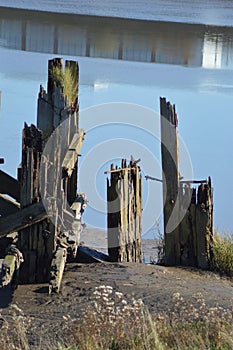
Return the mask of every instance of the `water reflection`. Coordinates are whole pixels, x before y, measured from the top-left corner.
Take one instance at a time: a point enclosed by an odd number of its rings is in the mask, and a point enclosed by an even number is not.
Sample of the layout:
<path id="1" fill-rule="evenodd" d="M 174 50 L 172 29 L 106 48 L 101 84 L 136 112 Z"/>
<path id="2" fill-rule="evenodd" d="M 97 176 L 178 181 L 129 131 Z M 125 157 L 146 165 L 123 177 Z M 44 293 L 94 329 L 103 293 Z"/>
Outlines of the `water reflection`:
<path id="1" fill-rule="evenodd" d="M 122 60 L 158 63 L 172 64 L 193 67 L 233 69 L 233 28 L 165 22 L 158 22 L 87 16 L 50 14 L 30 11 L 7 9 L 2 8 L 0 12 L 0 46 L 13 49 L 62 55 L 108 58 Z"/>

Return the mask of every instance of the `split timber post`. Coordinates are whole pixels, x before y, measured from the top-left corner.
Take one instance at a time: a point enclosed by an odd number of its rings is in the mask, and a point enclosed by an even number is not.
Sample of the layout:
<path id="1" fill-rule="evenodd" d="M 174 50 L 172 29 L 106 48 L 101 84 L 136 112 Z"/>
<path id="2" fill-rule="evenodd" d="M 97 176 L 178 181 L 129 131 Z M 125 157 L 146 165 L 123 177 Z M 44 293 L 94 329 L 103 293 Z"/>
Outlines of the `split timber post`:
<path id="1" fill-rule="evenodd" d="M 104 173 L 110 173 L 110 181 L 107 177 L 107 190 L 108 212 L 108 252 L 110 261 L 117 262 L 141 262 L 142 260 L 141 242 L 142 222 L 142 179 L 140 173 L 140 168 L 133 159 L 127 167 L 126 159 L 122 159 L 121 168 L 114 168 L 112 163 L 110 171 Z"/>
<path id="2" fill-rule="evenodd" d="M 80 211 L 82 211 L 82 205 L 85 200 L 82 195 L 77 194 L 77 182 L 78 156 L 84 137 L 84 131 L 79 128 L 78 84 L 79 78 L 79 70 L 77 62 L 66 61 L 66 65 L 72 78 L 69 86 L 73 91 L 67 90 L 62 77 L 64 72 L 62 59 L 58 58 L 49 61 L 48 68 L 48 78 L 47 93 L 41 85 L 38 100 L 37 127 L 33 125 L 29 127 L 25 124 L 23 135 L 23 145 L 22 162 L 19 174 L 21 189 L 20 203 L 22 208 L 29 206 L 44 199 L 49 200 L 48 209 L 52 212 L 53 220 L 49 215 L 39 223 L 31 226 L 19 232 L 18 246 L 24 257 L 25 261 L 20 270 L 20 282 L 27 283 L 50 281 L 50 292 L 59 292 L 61 279 L 68 254 L 71 258 L 76 253 L 81 229 Z M 49 153 L 43 152 L 52 134 L 51 148 Z M 74 226 L 73 224 L 76 216 L 78 219 Z M 59 132 L 54 131 L 62 125 Z M 80 202 L 78 208 L 76 202 Z"/>
<path id="3" fill-rule="evenodd" d="M 172 228 L 172 232 L 167 232 L 169 220 L 174 209 L 177 210 L 177 206 L 174 205 L 179 200 L 178 196 L 179 190 L 179 172 L 178 149 L 178 134 L 177 130 L 178 124 L 178 120 L 174 105 L 167 104 L 166 99 L 162 98 L 160 99 L 161 119 L 161 148 L 162 158 L 163 180 L 163 189 L 164 211 L 165 246 L 165 256 L 166 264 L 171 265 L 180 265 L 180 250 L 179 227 Z M 180 213 L 178 211 L 173 214 L 177 217 Z"/>
<path id="4" fill-rule="evenodd" d="M 163 179 L 164 220 L 165 252 L 165 264 L 172 266 L 178 265 L 199 267 L 206 269 L 210 267 L 212 256 L 213 226 L 213 197 L 210 176 L 207 180 L 197 181 L 189 181 L 181 180 L 179 169 L 178 140 L 178 118 L 175 109 L 175 105 L 171 105 L 165 98 L 160 98 L 161 130 L 161 146 Z M 173 215 L 173 222 L 178 223 L 171 228 L 171 215 Z M 198 183 L 198 188 L 194 187 Z"/>

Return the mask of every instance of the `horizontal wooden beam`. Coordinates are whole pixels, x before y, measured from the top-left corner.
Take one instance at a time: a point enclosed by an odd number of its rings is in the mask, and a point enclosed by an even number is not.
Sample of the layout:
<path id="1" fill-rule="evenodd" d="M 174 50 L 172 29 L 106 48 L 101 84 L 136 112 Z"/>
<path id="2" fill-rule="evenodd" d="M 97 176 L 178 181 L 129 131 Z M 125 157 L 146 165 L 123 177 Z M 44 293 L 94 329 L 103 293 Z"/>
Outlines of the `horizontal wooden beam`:
<path id="1" fill-rule="evenodd" d="M 207 183 L 207 180 L 180 180 L 179 182 L 182 184 L 198 184 Z M 164 181 L 161 179 L 157 178 L 147 175 L 145 176 L 146 180 L 152 180 L 157 181 L 162 183 Z"/>
<path id="2" fill-rule="evenodd" d="M 20 185 L 18 181 L 17 180 L 6 173 L 4 171 L 0 170 L 0 193 L 5 194 L 6 194 L 17 200 L 17 202 L 20 202 Z"/>
<path id="3" fill-rule="evenodd" d="M 132 170 L 132 167 L 128 167 L 124 168 L 120 168 L 112 170 L 106 171 L 105 170 L 104 174 L 116 173 L 117 172 L 124 171 L 128 171 Z"/>
<path id="4" fill-rule="evenodd" d="M 181 180 L 180 183 L 185 184 L 200 184 L 207 183 L 207 180 Z"/>
<path id="5" fill-rule="evenodd" d="M 45 219 L 49 216 L 48 215 L 44 207 L 42 202 L 38 202 L 22 209 L 16 213 L 7 216 L 3 218 L 0 218 L 0 237 L 3 237 L 13 232 L 15 232 L 24 229 Z"/>
<path id="6" fill-rule="evenodd" d="M 76 162 L 79 155 L 79 153 L 83 143 L 85 133 L 83 129 L 80 129 L 79 132 L 74 134 L 73 138 L 66 154 L 63 161 L 62 165 L 63 171 L 64 171 L 69 175 L 67 176 L 71 176 L 73 171 L 75 167 Z"/>
<path id="7" fill-rule="evenodd" d="M 20 210 L 20 204 L 17 202 L 4 195 L 0 194 L 0 217 L 4 217 L 9 215 L 15 213 Z"/>
<path id="8" fill-rule="evenodd" d="M 158 178 L 157 178 L 147 175 L 145 176 L 146 180 L 153 180 L 159 182 L 161 182 L 162 184 L 163 180 Z"/>

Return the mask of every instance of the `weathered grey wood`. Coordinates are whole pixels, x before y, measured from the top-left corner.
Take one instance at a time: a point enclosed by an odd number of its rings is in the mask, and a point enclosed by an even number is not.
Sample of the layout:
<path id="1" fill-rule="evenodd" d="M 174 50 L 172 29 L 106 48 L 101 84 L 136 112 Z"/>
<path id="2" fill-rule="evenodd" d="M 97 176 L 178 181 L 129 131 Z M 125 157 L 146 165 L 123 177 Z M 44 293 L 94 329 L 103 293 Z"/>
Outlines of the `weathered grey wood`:
<path id="1" fill-rule="evenodd" d="M 49 216 L 46 212 L 42 202 L 40 202 L 31 205 L 22 209 L 16 213 L 15 213 L 3 218 L 0 218 L 0 237 L 3 237 L 13 232 L 18 231 L 24 229 L 45 219 Z"/>
<path id="2" fill-rule="evenodd" d="M 23 283 L 44 282 L 48 280 L 49 266 L 47 260 L 47 256 L 50 256 L 51 261 L 53 252 L 44 250 L 42 245 L 46 243 L 43 238 L 43 231 L 40 227 L 43 223 L 44 219 L 47 222 L 48 215 L 43 207 L 43 214 L 41 214 L 40 220 L 35 221 L 33 225 L 27 225 L 24 229 L 20 229 L 19 233 L 18 246 L 20 250 L 23 253 L 25 262 L 20 270 L 20 281 Z M 41 201 L 39 190 L 39 176 L 41 156 L 43 148 L 43 136 L 41 131 L 34 125 L 29 126 L 25 123 L 23 131 L 22 154 L 22 159 L 20 175 L 21 191 L 21 208 L 30 208 L 30 206 Z M 41 243 L 40 249 L 38 249 L 38 239 Z M 43 206 L 42 201 L 38 206 Z M 42 233 L 42 238 L 38 233 Z"/>
<path id="3" fill-rule="evenodd" d="M 40 130 L 42 130 L 43 134 L 43 139 L 44 143 L 52 133 L 53 131 L 53 116 L 52 109 L 53 107 L 51 102 L 49 99 L 48 94 L 47 94 L 42 86 L 40 86 L 40 91 L 38 97 L 37 118 L 37 125 Z"/>
<path id="4" fill-rule="evenodd" d="M 179 222 L 178 215 L 179 217 L 179 205 L 175 206 L 178 200 L 179 186 L 179 173 L 178 150 L 178 139 L 177 132 L 178 120 L 174 104 L 173 106 L 164 98 L 160 98 L 161 129 L 161 147 L 162 159 L 163 181 L 164 218 L 165 246 L 165 263 L 168 265 L 180 265 L 180 248 L 179 227 L 173 228 L 171 233 L 168 227 L 172 212 L 177 218 L 177 222 Z M 173 212 L 175 208 L 177 212 Z"/>
<path id="5" fill-rule="evenodd" d="M 134 261 L 141 262 L 141 216 L 142 212 L 141 191 L 141 177 L 139 177 L 139 168 L 136 164 L 131 162 L 129 166 L 126 166 L 126 161 L 122 159 L 122 168 L 115 168 L 111 165 L 110 175 L 112 179 L 107 179 L 108 220 L 108 250 L 110 261 L 127 261 L 131 262 Z"/>
<path id="6" fill-rule="evenodd" d="M 198 266 L 204 269 L 208 269 L 210 267 L 213 251 L 212 243 L 213 239 L 213 207 L 212 198 L 211 179 L 209 178 L 206 185 L 200 185 L 198 189 L 197 201 L 196 218 L 197 247 L 197 262 Z"/>
<path id="7" fill-rule="evenodd" d="M 20 200 L 20 209 L 16 210 L 11 202 L 0 197 L 0 215 L 7 217 L 0 219 L 0 237 L 4 236 L 10 232 L 18 230 L 18 245 L 24 256 L 25 261 L 20 270 L 20 283 L 44 282 L 49 280 L 49 273 L 52 259 L 55 251 L 57 252 L 58 265 L 62 247 L 66 243 L 65 254 L 79 244 L 79 236 L 81 229 L 81 217 L 77 225 L 73 224 L 74 220 L 74 213 L 68 209 L 67 203 L 71 206 L 77 198 L 77 181 L 78 157 L 85 131 L 79 129 L 78 83 L 79 77 L 78 62 L 66 61 L 66 66 L 74 78 L 72 83 L 74 92 L 69 93 L 69 86 L 65 84 L 62 58 L 57 58 L 49 61 L 48 72 L 48 80 L 47 93 L 41 85 L 38 100 L 37 127 L 33 125 L 29 126 L 25 123 L 23 131 L 22 144 L 22 161 L 18 173 L 19 182 L 1 171 L 2 179 L 8 181 L 10 189 L 7 193 Z M 53 214 L 53 222 L 51 222 L 43 206 L 42 201 L 47 195 L 55 200 L 51 202 L 49 209 Z M 61 125 L 56 131 L 51 141 L 53 152 L 47 155 L 42 153 L 47 141 L 55 129 Z M 4 208 L 5 212 L 1 215 L 1 201 L 4 202 Z M 60 286 L 62 272 L 58 277 L 57 282 Z M 20 193 L 16 194 L 17 187 Z M 81 204 L 80 211 L 84 210 Z M 10 211 L 14 216 L 8 215 Z M 53 288 L 59 290 L 59 286 Z M 40 184 L 42 192 L 40 194 Z M 2 185 L 4 181 L 0 181 Z"/>
<path id="8" fill-rule="evenodd" d="M 12 244 L 8 249 L 8 251 L 4 259 L 2 264 L 1 279 L 1 285 L 4 287 L 11 283 L 13 279 L 15 276 L 16 272 L 18 272 L 20 266 L 23 261 L 23 256 L 21 252 L 17 249 L 15 244 Z"/>
<path id="9" fill-rule="evenodd" d="M 178 148 L 177 127 L 177 116 L 175 110 L 175 106 L 167 103 L 165 98 L 160 98 L 161 120 L 161 145 L 163 176 L 164 217 L 165 241 L 165 263 L 168 265 L 173 265 L 194 266 L 204 268 L 209 268 L 213 253 L 212 249 L 213 231 L 213 202 L 211 186 L 211 179 L 205 180 L 183 180 L 179 172 Z M 167 229 L 171 214 L 175 217 L 178 226 L 172 230 Z M 147 178 L 159 181 L 159 179 L 147 176 Z M 197 194 L 195 185 L 199 185 Z"/>
<path id="10" fill-rule="evenodd" d="M 4 171 L 0 170 L 0 193 L 9 195 L 10 196 L 16 200 L 18 203 L 20 200 L 20 185 L 18 181 L 17 180 L 6 173 Z"/>
<path id="11" fill-rule="evenodd" d="M 65 266 L 67 256 L 67 252 L 66 248 L 59 248 L 56 252 L 54 259 L 52 261 L 50 274 L 49 293 L 49 294 L 54 293 L 58 293 L 60 290 L 62 278 Z"/>
<path id="12" fill-rule="evenodd" d="M 77 158 L 79 155 L 79 153 L 83 143 L 84 137 L 85 134 L 83 129 L 79 129 L 81 130 L 79 132 L 74 134 L 73 138 L 66 154 L 64 159 L 62 163 L 62 166 L 63 170 L 67 173 L 69 177 L 71 176 L 76 164 Z"/>
<path id="13" fill-rule="evenodd" d="M 118 179 L 117 175 L 113 174 L 115 175 L 111 176 L 111 180 L 107 179 L 107 195 L 108 217 L 108 252 L 111 260 L 114 261 L 118 261 L 119 257 L 120 242 L 119 241 L 120 238 L 118 233 L 119 219 L 120 203 L 119 198 L 117 194 L 117 185 Z M 113 164 L 111 164 L 111 170 L 113 170 Z"/>
<path id="14" fill-rule="evenodd" d="M 1 286 L 4 287 L 11 283 L 12 280 L 15 272 L 16 260 L 17 259 L 16 256 L 7 254 L 4 259 L 2 266 L 1 281 Z"/>
<path id="15" fill-rule="evenodd" d="M 142 178 L 140 174 L 139 173 L 139 167 L 135 168 L 136 174 L 136 182 L 135 180 L 136 188 L 135 192 L 136 194 L 135 203 L 136 209 L 135 207 L 136 215 L 136 219 L 135 217 L 136 222 L 135 233 L 135 244 L 136 244 L 135 248 L 136 254 L 135 261 L 142 261 L 142 255 L 141 242 L 142 222 L 142 192 L 141 194 L 142 188 Z"/>
<path id="16" fill-rule="evenodd" d="M 208 263 L 206 239 L 206 229 L 208 222 L 208 213 L 204 212 L 203 212 L 199 207 L 196 212 L 197 235 L 197 253 L 198 267 L 205 269 L 209 268 L 208 267 Z"/>
<path id="17" fill-rule="evenodd" d="M 116 169 L 112 169 L 108 171 L 105 171 L 104 174 L 108 174 L 115 173 L 119 172 L 119 170 L 117 167 Z M 131 167 L 127 167 L 123 169 L 125 170 L 124 171 L 128 170 L 129 172 L 131 169 Z"/>
<path id="18" fill-rule="evenodd" d="M 98 263 L 105 262 L 109 261 L 109 256 L 94 249 L 88 248 L 90 247 L 80 245 L 78 248 L 76 260 L 76 262 L 81 263 Z"/>

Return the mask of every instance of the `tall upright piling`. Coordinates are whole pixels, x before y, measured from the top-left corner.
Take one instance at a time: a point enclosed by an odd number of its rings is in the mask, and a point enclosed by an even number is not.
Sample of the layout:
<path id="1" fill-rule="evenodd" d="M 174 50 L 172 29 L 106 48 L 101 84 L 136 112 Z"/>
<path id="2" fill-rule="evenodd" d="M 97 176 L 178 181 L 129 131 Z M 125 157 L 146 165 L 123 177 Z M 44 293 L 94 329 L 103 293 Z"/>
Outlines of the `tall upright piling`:
<path id="1" fill-rule="evenodd" d="M 173 266 L 177 265 L 188 266 L 194 266 L 206 269 L 210 267 L 213 253 L 212 249 L 213 235 L 213 194 L 210 177 L 206 180 L 196 181 L 192 179 L 186 181 L 182 179 L 179 169 L 178 138 L 178 118 L 175 109 L 175 105 L 171 105 L 165 98 L 160 98 L 161 130 L 161 146 L 163 179 L 164 220 L 165 252 L 165 264 Z"/>

